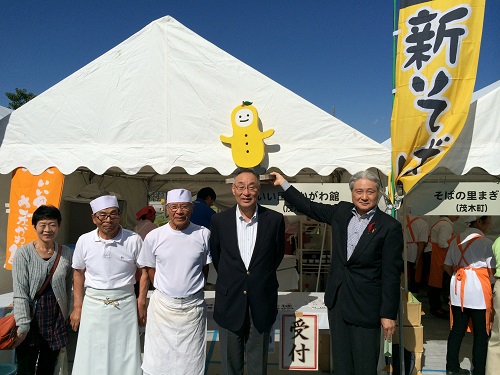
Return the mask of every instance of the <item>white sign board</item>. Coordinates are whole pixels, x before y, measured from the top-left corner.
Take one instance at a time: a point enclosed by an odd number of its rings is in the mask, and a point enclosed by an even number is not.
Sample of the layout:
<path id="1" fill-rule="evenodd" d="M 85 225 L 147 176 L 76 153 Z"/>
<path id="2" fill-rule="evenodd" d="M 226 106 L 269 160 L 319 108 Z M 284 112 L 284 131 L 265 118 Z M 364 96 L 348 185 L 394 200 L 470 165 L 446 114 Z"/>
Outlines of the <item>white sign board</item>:
<path id="1" fill-rule="evenodd" d="M 311 314 L 283 314 L 282 318 L 280 343 L 281 341 L 280 364 L 280 370 L 318 370 L 318 343 L 319 339 L 318 328 L 318 319 L 317 315 Z"/>
<path id="2" fill-rule="evenodd" d="M 500 183 L 490 182 L 447 182 L 445 183 L 426 183 L 419 186 L 404 198 L 407 205 L 411 207 L 411 213 L 418 215 L 488 215 L 492 216 L 500 214 Z"/>

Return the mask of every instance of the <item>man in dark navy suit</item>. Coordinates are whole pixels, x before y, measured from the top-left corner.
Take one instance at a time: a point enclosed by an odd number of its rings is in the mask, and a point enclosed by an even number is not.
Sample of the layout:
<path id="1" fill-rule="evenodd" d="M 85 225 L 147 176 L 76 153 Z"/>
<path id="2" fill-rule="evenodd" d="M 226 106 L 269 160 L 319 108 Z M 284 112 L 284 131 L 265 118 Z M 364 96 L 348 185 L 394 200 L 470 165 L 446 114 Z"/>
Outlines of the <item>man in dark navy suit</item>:
<path id="1" fill-rule="evenodd" d="M 278 284 L 276 271 L 283 258 L 285 245 L 284 219 L 282 214 L 258 205 L 257 200 L 260 190 L 259 176 L 252 169 L 242 169 L 237 172 L 231 188 L 237 204 L 231 208 L 212 217 L 210 228 L 211 232 L 210 247 L 213 262 L 218 274 L 217 279 L 214 312 L 214 319 L 220 327 L 221 368 L 223 374 L 242 375 L 244 370 L 244 355 L 246 350 L 247 375 L 262 375 L 267 373 L 267 357 L 270 332 L 277 315 L 277 306 Z"/>
<path id="2" fill-rule="evenodd" d="M 395 321 L 398 311 L 400 295 L 400 278 L 403 262 L 402 258 L 403 242 L 402 227 L 398 221 L 378 209 L 377 205 L 381 189 L 381 184 L 377 176 L 369 171 L 355 173 L 351 178 L 349 184 L 352 195 L 352 203 L 344 202 L 334 205 L 311 202 L 292 186 L 278 173 L 271 173 L 275 176 L 274 185 L 283 187 L 283 198 L 302 213 L 318 221 L 330 224 L 332 228 L 332 255 L 325 295 L 325 303 L 328 309 L 331 343 L 333 351 L 333 366 L 336 375 L 376 375 L 380 346 L 381 326 L 385 338 L 390 339 L 395 329 Z"/>

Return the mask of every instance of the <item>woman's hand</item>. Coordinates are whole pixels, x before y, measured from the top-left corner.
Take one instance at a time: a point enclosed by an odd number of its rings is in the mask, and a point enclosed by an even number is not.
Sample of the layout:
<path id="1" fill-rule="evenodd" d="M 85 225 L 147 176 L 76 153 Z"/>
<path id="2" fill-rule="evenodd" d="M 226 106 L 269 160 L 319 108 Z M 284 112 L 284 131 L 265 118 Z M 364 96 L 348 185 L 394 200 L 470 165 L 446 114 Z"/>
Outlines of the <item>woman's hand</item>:
<path id="1" fill-rule="evenodd" d="M 75 307 L 73 311 L 70 316 L 70 324 L 73 330 L 76 331 L 77 331 L 80 323 L 81 313 L 82 308 L 80 307 Z"/>
<path id="2" fill-rule="evenodd" d="M 17 335 L 14 342 L 14 348 L 18 346 L 24 341 L 27 336 L 28 332 L 24 333 L 17 332 Z"/>

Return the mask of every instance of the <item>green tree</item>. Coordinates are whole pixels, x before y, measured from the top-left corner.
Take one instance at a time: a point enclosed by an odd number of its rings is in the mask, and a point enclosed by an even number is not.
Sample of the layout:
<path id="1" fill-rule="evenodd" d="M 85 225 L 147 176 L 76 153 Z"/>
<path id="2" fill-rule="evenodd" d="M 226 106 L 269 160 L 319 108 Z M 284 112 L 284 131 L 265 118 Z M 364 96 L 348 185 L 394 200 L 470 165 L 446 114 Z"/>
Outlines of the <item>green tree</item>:
<path id="1" fill-rule="evenodd" d="M 17 109 L 32 99 L 36 97 L 36 94 L 35 94 L 31 92 L 28 93 L 26 89 L 22 89 L 16 88 L 14 93 L 10 92 L 6 92 L 5 94 L 10 101 L 8 108 L 15 110 Z"/>

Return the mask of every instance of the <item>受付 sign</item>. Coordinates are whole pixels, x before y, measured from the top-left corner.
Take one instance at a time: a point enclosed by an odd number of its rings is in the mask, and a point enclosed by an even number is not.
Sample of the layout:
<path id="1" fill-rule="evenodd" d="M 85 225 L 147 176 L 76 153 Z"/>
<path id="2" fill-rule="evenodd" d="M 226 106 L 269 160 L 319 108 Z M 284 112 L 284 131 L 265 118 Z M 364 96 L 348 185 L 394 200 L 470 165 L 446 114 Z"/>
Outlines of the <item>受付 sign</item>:
<path id="1" fill-rule="evenodd" d="M 311 314 L 282 314 L 281 335 L 280 369 L 285 370 L 318 370 L 318 319 L 317 315 Z"/>

